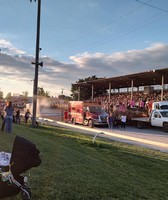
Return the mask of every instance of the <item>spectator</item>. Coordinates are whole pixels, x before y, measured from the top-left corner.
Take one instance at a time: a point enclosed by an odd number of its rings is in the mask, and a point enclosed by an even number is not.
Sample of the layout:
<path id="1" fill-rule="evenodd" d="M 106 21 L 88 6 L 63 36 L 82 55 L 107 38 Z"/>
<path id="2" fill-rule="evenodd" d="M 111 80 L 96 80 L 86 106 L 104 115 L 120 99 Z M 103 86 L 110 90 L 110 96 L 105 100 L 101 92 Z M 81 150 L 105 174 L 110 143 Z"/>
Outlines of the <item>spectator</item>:
<path id="1" fill-rule="evenodd" d="M 113 117 L 111 112 L 110 114 L 107 118 L 108 128 L 111 130 L 113 127 Z"/>
<path id="2" fill-rule="evenodd" d="M 2 124 L 1 127 L 1 131 L 4 131 L 5 125 L 5 116 L 4 118 L 5 114 L 3 110 L 1 113 Z"/>
<path id="3" fill-rule="evenodd" d="M 27 123 L 29 118 L 31 117 L 31 114 L 28 108 L 25 114 L 25 123 Z"/>
<path id="4" fill-rule="evenodd" d="M 16 116 L 14 117 L 16 117 L 16 121 L 14 121 L 18 124 L 20 124 L 20 112 L 19 108 L 16 112 Z"/>
<path id="5" fill-rule="evenodd" d="M 66 109 L 64 112 L 64 122 L 66 122 L 67 124 L 68 120 L 68 111 Z"/>
<path id="6" fill-rule="evenodd" d="M 1 111 L 1 116 L 2 122 L 4 119 L 4 113 L 5 112 Z"/>
<path id="7" fill-rule="evenodd" d="M 124 112 L 121 116 L 121 128 L 124 128 L 125 130 L 126 122 L 126 114 Z"/>
<path id="8" fill-rule="evenodd" d="M 5 116 L 4 121 L 6 122 L 4 122 L 6 125 L 6 131 L 7 133 L 11 133 L 12 131 L 12 125 L 13 119 L 14 107 L 12 105 L 12 101 L 8 101 L 10 102 L 7 102 L 7 105 L 4 110 L 5 112 Z"/>

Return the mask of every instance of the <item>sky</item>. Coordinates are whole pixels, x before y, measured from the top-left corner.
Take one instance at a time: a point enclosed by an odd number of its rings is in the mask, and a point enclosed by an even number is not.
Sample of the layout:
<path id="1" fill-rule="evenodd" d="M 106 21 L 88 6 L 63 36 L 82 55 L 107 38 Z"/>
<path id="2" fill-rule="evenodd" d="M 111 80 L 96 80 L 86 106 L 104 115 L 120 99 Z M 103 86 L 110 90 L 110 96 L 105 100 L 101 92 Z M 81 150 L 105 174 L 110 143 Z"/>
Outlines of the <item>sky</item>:
<path id="1" fill-rule="evenodd" d="M 70 95 L 71 84 L 79 80 L 96 75 L 99 78 L 105 77 L 107 78 L 130 74 L 168 67 L 168 0 L 41 0 L 40 49 L 40 62 L 43 62 L 43 67 L 39 67 L 38 86 L 49 92 L 53 96 L 58 96 L 63 92 L 64 95 Z M 33 89 L 33 82 L 35 71 L 35 66 L 30 63 L 35 61 L 36 36 L 37 24 L 37 10 L 38 0 L 30 2 L 30 0 L 0 0 L 0 11 L 1 15 L 0 32 L 0 90 L 4 92 L 4 96 L 10 92 L 13 94 L 23 94 L 26 90 L 32 97 Z"/>

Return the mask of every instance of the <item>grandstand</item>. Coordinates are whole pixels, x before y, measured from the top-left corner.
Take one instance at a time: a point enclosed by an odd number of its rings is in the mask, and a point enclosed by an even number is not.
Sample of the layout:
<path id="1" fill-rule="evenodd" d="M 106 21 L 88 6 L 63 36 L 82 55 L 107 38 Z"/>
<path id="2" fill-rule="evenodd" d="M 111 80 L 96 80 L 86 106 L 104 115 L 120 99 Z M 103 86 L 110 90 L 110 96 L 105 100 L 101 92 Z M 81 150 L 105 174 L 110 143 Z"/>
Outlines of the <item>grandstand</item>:
<path id="1" fill-rule="evenodd" d="M 164 100 L 164 92 L 168 83 L 168 68 L 163 68 L 165 69 L 160 69 L 152 70 L 144 72 L 127 75 L 115 77 L 107 78 L 102 78 L 90 81 L 72 84 L 75 86 L 78 91 L 78 100 L 80 100 L 80 94 L 81 88 L 86 87 L 91 87 L 92 89 L 92 95 L 91 100 L 94 101 L 94 89 L 99 88 L 103 88 L 107 90 L 108 90 L 108 99 L 109 103 L 111 100 L 111 96 L 117 91 L 117 93 L 121 93 L 124 91 L 129 92 L 130 90 L 131 99 L 133 99 L 134 91 L 139 92 L 139 91 L 148 94 L 152 92 L 156 89 L 160 88 L 160 100 Z"/>

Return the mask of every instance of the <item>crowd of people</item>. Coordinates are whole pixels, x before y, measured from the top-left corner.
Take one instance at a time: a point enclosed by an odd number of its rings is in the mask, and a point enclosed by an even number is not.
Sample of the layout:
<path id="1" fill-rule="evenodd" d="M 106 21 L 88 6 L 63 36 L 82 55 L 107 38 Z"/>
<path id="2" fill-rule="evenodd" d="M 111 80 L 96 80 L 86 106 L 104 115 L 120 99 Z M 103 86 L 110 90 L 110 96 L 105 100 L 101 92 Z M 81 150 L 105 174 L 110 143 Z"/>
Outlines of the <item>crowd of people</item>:
<path id="1" fill-rule="evenodd" d="M 119 126 L 125 130 L 126 125 L 127 117 L 125 112 L 122 113 L 121 116 L 113 114 L 114 113 L 110 112 L 108 118 L 107 116 L 107 120 L 108 128 L 111 130 L 116 127 L 117 128 L 119 128 Z"/>
<path id="2" fill-rule="evenodd" d="M 119 126 L 125 129 L 126 121 L 128 121 L 130 117 L 128 114 L 128 112 L 132 107 L 134 112 L 131 113 L 132 115 L 136 113 L 135 111 L 137 110 L 143 112 L 146 116 L 150 116 L 150 114 L 152 110 L 152 106 L 153 102 L 161 101 L 161 96 L 160 92 L 156 92 L 147 94 L 145 94 L 142 92 L 135 92 L 134 91 L 132 99 L 130 93 L 113 93 L 110 98 L 110 100 L 109 101 L 109 96 L 103 96 L 95 98 L 94 97 L 94 102 L 101 104 L 104 108 L 109 114 L 108 120 L 107 120 L 109 128 L 119 127 Z M 168 101 L 168 92 L 165 92 L 163 98 L 164 101 Z"/>
<path id="3" fill-rule="evenodd" d="M 161 96 L 160 92 L 156 92 L 148 94 L 146 94 L 142 92 L 134 92 L 132 97 L 130 93 L 113 93 L 110 98 L 109 100 L 109 96 L 102 96 L 94 98 L 94 102 L 101 104 L 104 108 L 109 114 L 108 121 L 109 128 L 116 127 L 119 125 L 125 129 L 125 125 L 128 120 L 129 117 L 127 111 L 131 108 L 141 110 L 145 112 L 149 115 L 152 109 L 152 104 L 157 101 L 161 101 Z M 21 118 L 21 116 L 23 117 L 23 112 L 22 115 L 21 115 L 20 110 L 18 107 L 17 109 L 12 105 L 12 101 L 8 101 L 6 105 L 1 113 L 1 117 L 2 121 L 1 131 L 5 131 L 11 133 L 12 131 L 12 122 L 14 122 L 20 124 Z M 27 123 L 29 118 L 30 120 L 32 116 L 29 110 L 30 109 L 27 109 L 24 114 L 24 122 Z M 168 92 L 165 91 L 164 94 L 163 99 L 164 101 L 168 100 Z"/>
<path id="4" fill-rule="evenodd" d="M 144 94 L 143 92 L 135 92 L 134 91 L 132 99 L 130 93 L 113 93 L 110 98 L 110 101 L 108 95 L 94 98 L 94 102 L 96 102 L 102 105 L 108 111 L 114 111 L 115 109 L 119 109 L 120 111 L 124 111 L 128 108 L 136 108 L 145 109 L 150 111 L 151 109 L 152 103 L 157 101 L 161 101 L 161 94 L 156 92 L 148 94 Z M 168 100 L 168 92 L 165 92 L 163 98 L 164 101 Z"/>

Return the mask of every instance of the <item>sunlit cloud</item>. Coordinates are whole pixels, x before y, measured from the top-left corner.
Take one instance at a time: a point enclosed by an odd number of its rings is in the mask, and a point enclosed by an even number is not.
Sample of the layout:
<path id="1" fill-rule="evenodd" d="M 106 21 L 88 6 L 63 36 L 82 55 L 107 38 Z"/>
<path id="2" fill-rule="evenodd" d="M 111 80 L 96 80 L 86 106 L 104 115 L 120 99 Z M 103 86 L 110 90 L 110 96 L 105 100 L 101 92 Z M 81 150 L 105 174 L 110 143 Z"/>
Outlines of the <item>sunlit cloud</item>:
<path id="1" fill-rule="evenodd" d="M 151 45 L 144 49 L 140 50 L 135 49 L 127 51 L 119 52 L 115 52 L 108 54 L 97 52 L 91 54 L 87 52 L 81 53 L 74 55 L 70 56 L 70 62 L 65 63 L 46 56 L 39 59 L 44 63 L 44 67 L 39 67 L 39 87 L 44 87 L 45 90 L 50 91 L 50 94 L 60 93 L 62 87 L 65 89 L 65 94 L 70 95 L 71 84 L 74 83 L 80 79 L 89 77 L 95 75 L 98 77 L 112 77 L 134 73 L 141 72 L 154 69 L 165 68 L 167 67 L 168 59 L 168 45 L 161 43 L 157 43 Z M 32 81 L 30 81 L 34 79 L 34 65 L 30 65 L 34 58 L 22 53 L 18 55 L 1 53 L 0 56 L 0 67 L 1 75 L 2 79 L 9 82 L 13 80 L 16 82 L 12 85 L 21 93 L 20 89 L 25 88 L 25 91 L 28 90 L 32 93 Z M 10 49 L 10 47 L 17 50 L 11 43 L 4 40 L 0 40 L 0 45 Z M 4 85 L 1 83 L 3 89 Z"/>
<path id="2" fill-rule="evenodd" d="M 25 54 L 25 51 L 17 49 L 17 48 L 12 45 L 9 41 L 2 39 L 0 39 L 0 46 L 1 52 L 6 53 L 4 54 L 15 55 L 21 55 Z"/>

